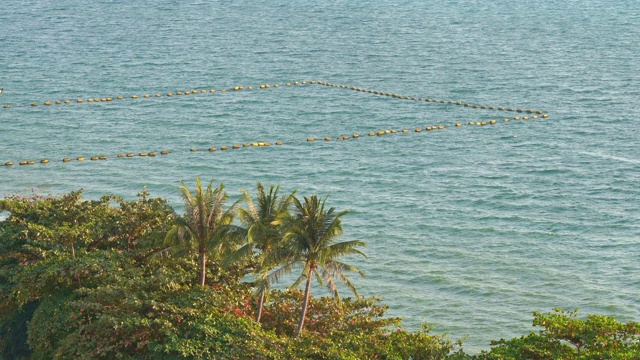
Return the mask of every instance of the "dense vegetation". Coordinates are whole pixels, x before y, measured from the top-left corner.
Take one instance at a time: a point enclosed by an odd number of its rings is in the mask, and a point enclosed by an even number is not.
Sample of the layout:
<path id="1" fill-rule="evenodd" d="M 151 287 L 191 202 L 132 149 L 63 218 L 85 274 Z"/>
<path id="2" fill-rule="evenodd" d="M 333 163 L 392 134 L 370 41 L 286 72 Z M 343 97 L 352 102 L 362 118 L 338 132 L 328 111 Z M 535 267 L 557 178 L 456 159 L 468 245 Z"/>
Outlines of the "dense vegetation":
<path id="1" fill-rule="evenodd" d="M 266 189 L 259 184 L 254 198 L 245 190 L 243 199 L 230 205 L 223 184 L 203 186 L 198 178 L 193 193 L 184 182 L 180 188 L 185 204 L 185 214 L 177 214 L 166 202 L 142 192 L 134 202 L 111 196 L 89 201 L 77 191 L 59 197 L 31 196 L 10 196 L 0 201 L 0 210 L 8 211 L 8 218 L 0 223 L 0 359 L 298 359 L 640 359 L 640 324 L 618 322 L 612 317 L 593 315 L 581 320 L 576 313 L 556 310 L 548 314 L 534 313 L 533 325 L 543 329 L 523 337 L 493 342 L 491 350 L 474 356 L 464 354 L 460 343 L 430 332 L 427 323 L 418 332 L 404 329 L 399 318 L 385 317 L 386 306 L 376 298 L 360 297 L 348 273 L 364 275 L 357 267 L 344 262 L 346 255 L 364 256 L 361 240 L 340 241 L 344 214 L 326 206 L 327 198 L 280 195 L 278 186 Z M 272 289 L 272 284 L 295 270 L 294 283 L 285 291 Z M 311 293 L 313 280 L 329 289 L 330 297 L 313 297 Z M 341 299 L 338 283 L 343 283 L 356 297 Z"/>

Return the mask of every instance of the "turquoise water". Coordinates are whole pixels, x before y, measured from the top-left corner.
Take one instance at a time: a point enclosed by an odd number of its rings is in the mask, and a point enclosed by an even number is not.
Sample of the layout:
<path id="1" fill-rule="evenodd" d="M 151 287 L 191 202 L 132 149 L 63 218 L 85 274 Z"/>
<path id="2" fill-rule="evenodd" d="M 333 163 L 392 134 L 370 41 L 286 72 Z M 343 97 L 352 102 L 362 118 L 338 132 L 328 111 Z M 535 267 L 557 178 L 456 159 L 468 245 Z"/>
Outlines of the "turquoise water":
<path id="1" fill-rule="evenodd" d="M 614 315 L 622 321 L 640 321 L 640 89 L 640 3 L 597 0 L 588 2 L 470 1 L 343 2 L 275 1 L 264 4 L 248 1 L 145 1 L 8 1 L 2 4 L 0 42 L 0 104 L 11 104 L 11 109 L 0 108 L 0 162 L 36 159 L 36 165 L 0 167 L 0 194 L 37 192 L 60 193 L 82 188 L 90 199 L 109 192 L 132 199 L 145 185 L 154 196 L 167 197 L 179 210 L 179 179 L 192 183 L 195 176 L 224 182 L 234 197 L 243 189 L 254 190 L 256 181 L 279 184 L 287 191 L 298 189 L 300 194 L 329 194 L 331 205 L 352 211 L 345 219 L 345 237 L 366 240 L 368 260 L 353 259 L 368 275 L 355 281 L 362 295 L 379 295 L 412 329 L 426 321 L 435 325 L 435 331 L 458 338 L 470 333 L 464 348 L 471 351 L 488 348 L 489 339 L 518 336 L 530 330 L 531 312 L 562 308 Z M 502 118 L 527 114 L 407 100 L 313 84 L 286 87 L 285 82 L 318 80 L 405 95 L 483 105 L 543 110 L 550 118 L 502 122 Z M 265 140 L 273 145 L 224 151 L 188 151 Z M 153 94 L 215 88 L 217 93 L 155 98 Z M 117 153 L 170 150 L 168 156 L 116 158 Z M 371 131 L 404 128 L 412 132 L 369 137 Z M 75 99 L 114 97 L 113 102 L 76 104 Z M 444 130 L 415 133 L 414 128 L 443 124 Z M 468 126 L 469 121 L 499 120 L 495 126 Z M 44 106 L 45 101 L 72 99 L 73 104 Z M 335 142 L 337 136 L 359 133 L 361 138 Z M 335 141 L 306 142 L 306 138 L 331 136 Z M 221 93 L 220 89 L 244 85 L 245 91 Z M 88 161 L 63 163 L 61 158 L 81 156 Z M 108 155 L 108 161 L 89 161 L 89 156 Z M 282 86 L 261 90 L 257 86 L 277 83 Z"/>

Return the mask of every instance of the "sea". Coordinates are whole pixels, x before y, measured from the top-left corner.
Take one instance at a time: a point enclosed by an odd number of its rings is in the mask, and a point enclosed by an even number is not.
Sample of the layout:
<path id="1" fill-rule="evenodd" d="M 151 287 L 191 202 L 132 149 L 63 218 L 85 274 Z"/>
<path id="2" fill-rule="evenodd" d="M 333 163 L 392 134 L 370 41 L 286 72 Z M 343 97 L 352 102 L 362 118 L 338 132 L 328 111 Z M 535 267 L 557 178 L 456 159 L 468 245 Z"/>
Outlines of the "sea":
<path id="1" fill-rule="evenodd" d="M 615 316 L 621 322 L 640 320 L 640 2 L 607 0 L 372 1 L 122 0 L 3 0 L 0 15 L 0 171 L 0 195 L 59 194 L 81 189 L 89 200 L 108 193 L 133 200 L 144 188 L 181 212 L 180 180 L 193 187 L 196 177 L 223 184 L 234 201 L 243 188 L 255 194 L 256 183 L 280 185 L 282 193 L 328 196 L 327 205 L 346 211 L 342 240 L 364 240 L 366 256 L 345 259 L 366 272 L 366 278 L 350 274 L 361 296 L 379 296 L 389 307 L 388 316 L 401 316 L 405 327 L 417 331 L 424 322 L 453 340 L 464 339 L 464 350 L 473 353 L 489 349 L 491 340 L 516 337 L 540 329 L 532 327 L 533 311 L 546 313 L 555 308 Z M 326 289 L 315 287 L 313 295 L 327 295 Z"/>

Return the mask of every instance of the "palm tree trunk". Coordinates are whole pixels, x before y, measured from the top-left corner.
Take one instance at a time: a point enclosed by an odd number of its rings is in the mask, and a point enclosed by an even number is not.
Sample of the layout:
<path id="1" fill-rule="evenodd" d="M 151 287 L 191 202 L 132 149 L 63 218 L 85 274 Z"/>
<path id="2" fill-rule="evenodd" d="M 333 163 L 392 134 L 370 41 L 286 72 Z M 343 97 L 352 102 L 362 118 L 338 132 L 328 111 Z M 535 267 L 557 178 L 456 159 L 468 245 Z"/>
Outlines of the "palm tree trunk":
<path id="1" fill-rule="evenodd" d="M 300 320 L 298 326 L 297 332 L 295 338 L 299 338 L 300 335 L 302 330 L 306 314 L 307 307 L 310 294 L 310 290 L 313 271 L 311 267 L 310 266 L 309 272 L 307 275 L 307 279 L 304 296 L 303 306 L 301 315 Z"/>
<path id="2" fill-rule="evenodd" d="M 206 252 L 202 251 L 200 253 L 200 286 L 203 287 L 205 286 L 206 274 Z"/>
<path id="3" fill-rule="evenodd" d="M 261 292 L 259 301 L 258 306 L 258 310 L 256 320 L 257 323 L 260 323 L 261 316 L 262 314 L 263 306 L 265 295 L 265 290 L 262 290 Z"/>
<path id="4" fill-rule="evenodd" d="M 72 257 L 75 261 L 76 257 L 76 254 L 75 249 L 74 242 L 71 242 Z M 78 288 L 82 288 L 81 280 L 79 272 L 78 274 L 77 272 L 76 276 L 78 284 Z"/>

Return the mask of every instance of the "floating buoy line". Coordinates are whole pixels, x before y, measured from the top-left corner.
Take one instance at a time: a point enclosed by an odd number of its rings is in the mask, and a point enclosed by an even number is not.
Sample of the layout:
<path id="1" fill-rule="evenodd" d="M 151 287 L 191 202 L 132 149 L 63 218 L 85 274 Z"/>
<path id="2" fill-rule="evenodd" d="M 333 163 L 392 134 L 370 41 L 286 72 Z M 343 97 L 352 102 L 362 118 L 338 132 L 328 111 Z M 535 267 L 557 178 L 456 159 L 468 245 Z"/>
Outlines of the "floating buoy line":
<path id="1" fill-rule="evenodd" d="M 168 98 L 191 95 L 211 94 L 243 91 L 260 90 L 283 87 L 300 86 L 310 84 L 356 91 L 402 100 L 419 101 L 435 104 L 461 106 L 472 109 L 490 110 L 523 113 L 528 115 L 508 117 L 503 117 L 503 122 L 516 121 L 523 121 L 548 118 L 548 114 L 541 110 L 474 104 L 458 101 L 409 96 L 358 87 L 337 84 L 321 81 L 313 80 L 309 81 L 295 81 L 282 84 L 262 84 L 258 86 L 236 86 L 231 88 L 213 89 L 195 89 L 165 93 L 143 94 L 141 99 L 168 97 Z M 81 98 L 74 100 L 48 100 L 41 103 L 34 102 L 30 104 L 31 107 L 46 106 L 97 103 L 119 101 L 127 99 L 136 100 L 141 98 L 138 94 L 128 96 L 120 95 L 113 97 Z M 448 125 L 438 124 L 425 127 L 417 127 L 413 129 L 388 129 L 372 131 L 364 134 L 372 138 L 395 134 L 440 131 L 446 129 Z M 123 159 L 138 157 L 147 158 L 153 158 L 158 155 L 165 156 L 176 151 L 162 150 L 158 151 L 119 153 L 114 156 L 96 155 L 88 157 L 92 161 L 104 161 L 110 158 Z M 253 141 L 240 144 L 225 145 L 218 147 L 212 146 L 204 149 L 190 148 L 190 152 L 204 151 L 209 152 L 235 150 L 247 147 L 267 148 L 272 146 L 270 142 L 262 141 Z M 36 160 L 22 160 L 17 162 L 9 161 L 4 162 L 4 167 L 10 167 L 16 164 L 21 165 L 36 165 Z M 487 121 L 470 121 L 465 125 L 486 126 L 496 125 L 498 121 L 494 119 Z M 87 157 L 79 156 L 77 157 L 67 157 L 57 160 L 64 163 L 79 162 L 84 162 Z M 358 133 L 337 136 L 336 141 L 342 141 L 352 139 L 358 139 L 362 136 Z M 328 142 L 333 141 L 333 137 L 326 136 L 317 138 L 311 137 L 306 138 L 306 142 L 311 143 L 317 140 Z M 39 159 L 39 164 L 50 164 L 50 158 Z M 449 125 L 458 128 L 464 126 L 460 121 Z M 3 109 L 12 109 L 12 104 L 4 104 Z M 281 140 L 273 143 L 278 146 L 284 144 Z"/>

